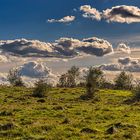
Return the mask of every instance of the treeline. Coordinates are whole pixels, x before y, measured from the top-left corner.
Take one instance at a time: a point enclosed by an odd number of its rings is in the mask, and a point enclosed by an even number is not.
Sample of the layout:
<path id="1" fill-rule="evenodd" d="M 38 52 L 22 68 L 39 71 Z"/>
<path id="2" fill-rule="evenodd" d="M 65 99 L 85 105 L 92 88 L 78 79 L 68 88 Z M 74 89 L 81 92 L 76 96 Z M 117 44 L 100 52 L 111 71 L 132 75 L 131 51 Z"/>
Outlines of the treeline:
<path id="1" fill-rule="evenodd" d="M 134 93 L 134 97 L 137 99 L 140 99 L 140 83 L 139 81 L 135 81 L 132 75 L 132 74 L 123 71 L 118 74 L 113 81 L 113 82 L 107 80 L 104 73 L 100 68 L 90 67 L 85 76 L 82 76 L 81 75 L 79 67 L 73 66 L 64 74 L 63 74 L 60 76 L 58 84 L 56 85 L 57 87 L 68 88 L 83 87 L 86 89 L 86 93 L 80 98 L 84 99 L 88 99 L 95 98 L 97 94 L 100 89 L 105 89 L 124 90 L 130 90 Z M 46 93 L 50 90 L 52 86 L 50 85 L 46 79 L 42 78 L 43 79 L 39 79 L 35 84 L 35 87 L 33 92 L 33 96 L 38 97 L 44 97 Z M 14 70 L 10 70 L 7 79 L 8 77 L 8 80 L 12 86 L 25 86 L 24 82 L 22 80 L 20 73 L 16 69 Z"/>

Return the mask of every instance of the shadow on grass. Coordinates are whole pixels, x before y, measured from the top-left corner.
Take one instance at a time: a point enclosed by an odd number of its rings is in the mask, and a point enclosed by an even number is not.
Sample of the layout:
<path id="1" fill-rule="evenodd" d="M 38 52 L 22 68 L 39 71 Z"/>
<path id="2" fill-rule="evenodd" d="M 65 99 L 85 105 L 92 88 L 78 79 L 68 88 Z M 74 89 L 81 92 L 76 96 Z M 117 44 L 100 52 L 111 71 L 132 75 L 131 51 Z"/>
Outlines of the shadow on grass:
<path id="1" fill-rule="evenodd" d="M 140 104 L 140 99 L 134 96 L 135 97 L 131 97 L 123 101 L 123 104 L 131 105 Z"/>

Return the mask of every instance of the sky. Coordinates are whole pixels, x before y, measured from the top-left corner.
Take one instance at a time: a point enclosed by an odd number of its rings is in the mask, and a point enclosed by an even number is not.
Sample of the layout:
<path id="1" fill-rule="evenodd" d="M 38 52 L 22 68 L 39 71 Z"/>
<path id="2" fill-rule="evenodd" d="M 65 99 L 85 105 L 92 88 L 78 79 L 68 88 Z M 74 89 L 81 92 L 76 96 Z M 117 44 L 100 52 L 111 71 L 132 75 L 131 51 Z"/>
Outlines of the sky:
<path id="1" fill-rule="evenodd" d="M 139 12 L 140 4 L 140 0 L 0 0 L 0 40 L 7 40 L 20 38 L 33 39 L 49 42 L 59 39 L 61 37 L 70 37 L 79 39 L 91 37 L 97 37 L 106 39 L 113 43 L 118 42 L 123 42 L 134 43 L 139 44 L 140 36 L 140 10 Z M 126 11 L 122 10 L 121 13 L 117 11 L 122 9 L 118 7 L 118 10 L 112 12 L 115 17 L 108 17 L 108 15 L 103 12 L 108 9 L 112 9 L 112 7 L 120 6 L 125 4 L 124 8 Z M 84 6 L 86 5 L 90 6 L 89 11 L 85 11 Z M 122 20 L 117 14 L 122 14 L 121 18 L 127 20 L 122 23 Z M 138 7 L 133 10 L 130 7 L 132 6 Z M 136 16 L 132 12 L 136 9 Z M 93 13 L 87 13 L 91 11 Z M 71 16 L 74 16 L 73 20 Z M 67 18 L 63 19 L 67 16 Z"/>

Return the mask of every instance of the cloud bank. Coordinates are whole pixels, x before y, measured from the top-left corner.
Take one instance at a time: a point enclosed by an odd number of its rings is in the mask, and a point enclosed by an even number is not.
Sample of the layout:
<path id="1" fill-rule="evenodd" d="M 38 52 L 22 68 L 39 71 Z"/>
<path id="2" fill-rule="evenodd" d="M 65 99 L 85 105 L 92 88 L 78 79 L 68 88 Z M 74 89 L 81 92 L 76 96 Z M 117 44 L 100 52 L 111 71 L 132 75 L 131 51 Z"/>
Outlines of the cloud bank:
<path id="1" fill-rule="evenodd" d="M 103 56 L 105 55 L 113 52 L 113 48 L 111 44 L 107 40 L 101 39 L 94 37 L 90 38 L 89 38 L 81 40 L 70 38 L 61 38 L 57 40 L 53 43 L 47 43 L 36 40 L 32 40 L 20 39 L 4 41 L 0 41 L 1 42 L 0 49 L 3 53 L 7 53 L 13 55 L 23 56 L 27 57 L 27 56 L 46 57 L 73 57 L 83 53 L 98 56 Z"/>
<path id="2" fill-rule="evenodd" d="M 136 72 L 140 72 L 140 59 L 139 58 L 135 58 L 127 57 L 125 58 L 119 58 L 117 63 L 109 64 L 105 64 L 100 66 L 100 67 L 102 70 L 111 71 L 121 71 Z"/>
<path id="3" fill-rule="evenodd" d="M 83 12 L 82 16 L 85 18 L 89 18 L 90 19 L 99 21 L 103 19 L 104 20 L 108 22 L 108 23 L 110 22 L 127 23 L 127 24 L 140 22 L 140 8 L 139 8 L 135 6 L 131 6 L 123 5 L 115 6 L 111 8 L 106 9 L 100 12 L 100 11 L 95 8 L 94 8 L 89 5 L 81 5 L 83 6 L 79 6 L 81 7 L 79 8 L 81 12 Z M 48 19 L 47 22 L 52 23 L 69 23 L 75 20 L 77 18 L 74 16 L 66 16 L 60 19 Z"/>

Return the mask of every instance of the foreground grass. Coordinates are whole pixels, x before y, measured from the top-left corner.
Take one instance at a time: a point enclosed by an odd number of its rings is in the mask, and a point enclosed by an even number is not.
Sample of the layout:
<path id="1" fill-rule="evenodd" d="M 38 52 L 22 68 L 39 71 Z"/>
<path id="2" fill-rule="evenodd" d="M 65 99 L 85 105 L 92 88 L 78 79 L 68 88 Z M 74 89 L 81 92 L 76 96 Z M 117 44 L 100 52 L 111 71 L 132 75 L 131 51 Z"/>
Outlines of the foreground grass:
<path id="1" fill-rule="evenodd" d="M 84 101 L 79 99 L 80 95 L 84 94 L 84 89 L 80 88 L 71 89 L 57 88 L 52 89 L 48 95 L 43 99 L 31 97 L 32 89 L 20 88 L 0 87 L 0 139 L 5 140 L 20 140 L 18 139 L 25 140 L 92 140 L 124 140 L 126 139 L 139 140 L 140 136 L 140 103 L 126 104 L 125 101 L 131 97 L 131 92 L 125 91 L 105 90 L 101 90 L 99 100 L 97 101 L 89 100 L 91 101 Z"/>

